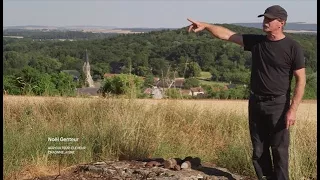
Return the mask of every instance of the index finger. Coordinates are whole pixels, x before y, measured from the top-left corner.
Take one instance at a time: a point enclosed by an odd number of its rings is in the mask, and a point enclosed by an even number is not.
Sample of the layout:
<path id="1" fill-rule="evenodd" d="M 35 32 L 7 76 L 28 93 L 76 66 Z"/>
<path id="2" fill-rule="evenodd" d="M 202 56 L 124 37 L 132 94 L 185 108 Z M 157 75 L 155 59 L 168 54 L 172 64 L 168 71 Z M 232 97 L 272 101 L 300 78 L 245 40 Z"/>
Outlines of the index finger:
<path id="1" fill-rule="evenodd" d="M 290 124 L 290 123 L 287 119 L 286 121 L 286 128 L 288 131 Z"/>
<path id="2" fill-rule="evenodd" d="M 195 21 L 194 21 L 189 18 L 187 18 L 187 20 L 194 24 L 195 24 Z"/>

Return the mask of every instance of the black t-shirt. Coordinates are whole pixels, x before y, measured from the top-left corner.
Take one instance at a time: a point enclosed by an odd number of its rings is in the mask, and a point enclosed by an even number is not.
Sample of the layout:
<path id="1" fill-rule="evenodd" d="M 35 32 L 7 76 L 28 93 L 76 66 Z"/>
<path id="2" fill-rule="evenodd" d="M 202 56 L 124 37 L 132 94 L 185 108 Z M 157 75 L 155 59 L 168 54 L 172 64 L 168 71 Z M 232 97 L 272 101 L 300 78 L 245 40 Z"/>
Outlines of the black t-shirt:
<path id="1" fill-rule="evenodd" d="M 303 52 L 301 46 L 297 42 L 292 39 L 288 37 L 277 41 L 272 41 L 268 39 L 266 35 L 260 35 L 244 34 L 243 36 L 244 50 L 252 52 L 252 56 L 251 78 L 250 83 L 251 91 L 259 95 L 282 95 L 290 93 L 291 89 L 290 87 L 294 69 L 297 70 L 305 67 L 305 62 Z"/>

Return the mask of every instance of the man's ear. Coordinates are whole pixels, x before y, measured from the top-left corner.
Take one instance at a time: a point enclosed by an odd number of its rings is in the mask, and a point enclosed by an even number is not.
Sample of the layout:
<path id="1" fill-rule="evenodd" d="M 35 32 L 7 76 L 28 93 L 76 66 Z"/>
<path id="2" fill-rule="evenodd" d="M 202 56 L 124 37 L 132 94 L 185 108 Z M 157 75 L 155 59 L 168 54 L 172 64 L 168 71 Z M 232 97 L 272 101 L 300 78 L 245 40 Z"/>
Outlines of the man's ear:
<path id="1" fill-rule="evenodd" d="M 286 25 L 286 21 L 281 21 L 281 22 L 283 25 L 284 27 Z"/>

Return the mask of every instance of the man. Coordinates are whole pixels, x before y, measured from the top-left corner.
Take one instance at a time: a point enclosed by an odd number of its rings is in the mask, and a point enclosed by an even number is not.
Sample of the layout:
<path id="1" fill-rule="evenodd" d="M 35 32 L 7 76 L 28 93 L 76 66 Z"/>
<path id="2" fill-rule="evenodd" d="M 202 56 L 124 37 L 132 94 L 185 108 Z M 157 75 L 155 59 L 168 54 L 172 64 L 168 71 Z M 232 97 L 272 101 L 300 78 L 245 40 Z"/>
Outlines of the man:
<path id="1" fill-rule="evenodd" d="M 305 64 L 302 49 L 298 43 L 283 34 L 283 28 L 287 20 L 287 11 L 277 4 L 266 9 L 264 13 L 257 17 L 264 17 L 263 24 L 263 30 L 267 35 L 238 34 L 230 30 L 223 27 L 202 22 L 195 21 L 187 19 L 192 23 L 189 28 L 189 33 L 192 29 L 195 33 L 206 29 L 214 36 L 221 39 L 241 45 L 247 51 L 251 51 L 252 57 L 252 61 L 250 85 L 251 93 L 249 100 L 249 125 L 250 133 L 253 149 L 253 154 L 252 159 L 256 174 L 259 179 L 267 179 L 278 180 L 289 179 L 288 167 L 289 153 L 289 127 L 295 124 L 297 108 L 303 97 L 306 80 L 305 73 Z M 291 81 L 294 74 L 296 82 L 291 104 L 290 103 Z"/>

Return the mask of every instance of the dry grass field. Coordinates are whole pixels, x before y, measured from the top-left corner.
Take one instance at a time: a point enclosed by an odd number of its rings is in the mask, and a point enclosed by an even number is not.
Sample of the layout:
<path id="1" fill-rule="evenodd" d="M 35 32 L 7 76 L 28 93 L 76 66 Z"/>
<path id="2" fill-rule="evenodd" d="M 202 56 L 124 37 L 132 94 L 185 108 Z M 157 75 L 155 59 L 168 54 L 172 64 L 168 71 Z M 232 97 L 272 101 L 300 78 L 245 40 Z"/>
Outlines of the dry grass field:
<path id="1" fill-rule="evenodd" d="M 240 174 L 255 177 L 251 161 L 251 145 L 249 137 L 247 117 L 247 101 L 211 100 L 172 100 L 85 98 L 47 97 L 4 96 L 4 179 L 20 179 L 25 176 L 31 178 L 36 176 L 53 174 L 58 171 L 58 161 L 63 168 L 76 164 L 102 160 L 125 158 L 130 159 L 148 157 L 180 157 L 193 156 L 200 157 L 203 161 L 210 162 Z M 317 106 L 316 101 L 301 102 L 297 115 L 297 124 L 290 129 L 291 135 L 290 158 L 290 178 L 294 180 L 307 179 L 316 179 L 317 166 L 316 162 L 317 146 L 316 142 Z M 73 155 L 57 155 L 48 153 L 48 147 L 66 145 L 64 142 L 49 142 L 48 137 L 68 137 L 79 138 L 79 142 L 69 142 L 67 145 L 87 147 L 83 150 L 77 150 Z"/>
<path id="2" fill-rule="evenodd" d="M 217 110 L 223 110 L 235 112 L 241 115 L 247 115 L 248 107 L 248 100 L 171 100 L 167 99 L 165 100 L 143 99 L 136 99 L 136 102 L 140 102 L 146 105 L 165 104 L 169 102 L 174 102 L 178 106 L 182 107 L 186 106 L 191 107 L 199 107 L 207 109 L 216 111 Z M 297 114 L 297 120 L 312 120 L 317 121 L 317 100 L 303 100 L 298 109 Z M 49 99 L 55 99 L 60 100 L 67 99 L 64 97 L 39 97 L 17 96 L 4 96 L 4 99 L 7 99 L 18 104 L 23 103 L 39 103 L 44 102 Z M 98 99 L 79 98 L 69 97 L 67 98 L 69 102 L 89 101 L 87 100 L 94 101 Z"/>
<path id="3" fill-rule="evenodd" d="M 247 116 L 248 112 L 248 101 L 246 100 L 151 100 L 141 99 L 137 101 L 140 101 L 146 104 L 162 103 L 169 102 L 174 102 L 181 107 L 185 106 L 194 107 L 199 107 L 215 111 L 217 110 L 219 111 L 224 110 L 238 113 L 238 114 Z M 306 100 L 301 103 L 297 112 L 297 120 L 311 120 L 316 121 L 317 119 L 317 101 L 315 100 Z"/>

